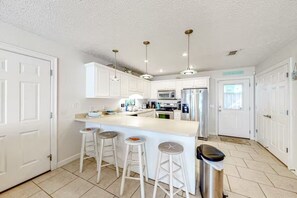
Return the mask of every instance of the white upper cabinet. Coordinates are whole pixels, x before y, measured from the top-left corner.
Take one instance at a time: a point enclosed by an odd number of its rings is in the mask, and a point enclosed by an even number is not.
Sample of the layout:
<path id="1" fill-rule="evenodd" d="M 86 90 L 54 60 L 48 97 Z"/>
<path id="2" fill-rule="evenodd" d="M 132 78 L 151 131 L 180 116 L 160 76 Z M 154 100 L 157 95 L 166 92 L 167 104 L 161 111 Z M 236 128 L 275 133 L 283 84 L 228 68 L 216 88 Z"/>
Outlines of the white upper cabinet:
<path id="1" fill-rule="evenodd" d="M 158 90 L 175 90 L 176 92 L 176 98 L 179 99 L 181 98 L 181 90 L 187 88 L 208 88 L 209 86 L 209 77 L 197 77 L 199 78 L 184 79 L 166 80 L 152 81 L 151 84 L 151 99 L 157 99 L 157 94 Z"/>
<path id="2" fill-rule="evenodd" d="M 129 81 L 129 77 L 127 75 L 123 74 L 122 73 L 120 78 L 121 88 L 121 96 L 124 97 L 129 97 L 129 91 L 128 87 Z"/>
<path id="3" fill-rule="evenodd" d="M 90 63 L 85 65 L 86 69 L 86 97 L 89 98 L 109 97 L 109 93 L 110 73 L 109 75 L 110 70 L 102 65 L 95 63 Z"/>
<path id="4" fill-rule="evenodd" d="M 121 79 L 118 81 L 113 81 L 112 78 L 114 75 L 114 69 L 108 67 L 97 63 L 92 62 L 85 65 L 86 69 L 86 98 L 118 98 L 122 97 L 124 98 L 128 97 L 132 94 L 137 94 L 141 95 L 145 98 L 150 98 L 150 81 L 145 80 L 135 76 L 117 70 L 117 75 Z"/>
<path id="5" fill-rule="evenodd" d="M 110 77 L 109 78 L 110 83 L 109 90 L 109 96 L 112 97 L 120 97 L 121 95 L 121 80 L 123 79 L 118 80 L 120 81 L 115 81 L 111 79 L 114 77 L 114 71 L 110 71 L 109 74 Z M 118 75 L 120 76 L 119 73 Z"/>

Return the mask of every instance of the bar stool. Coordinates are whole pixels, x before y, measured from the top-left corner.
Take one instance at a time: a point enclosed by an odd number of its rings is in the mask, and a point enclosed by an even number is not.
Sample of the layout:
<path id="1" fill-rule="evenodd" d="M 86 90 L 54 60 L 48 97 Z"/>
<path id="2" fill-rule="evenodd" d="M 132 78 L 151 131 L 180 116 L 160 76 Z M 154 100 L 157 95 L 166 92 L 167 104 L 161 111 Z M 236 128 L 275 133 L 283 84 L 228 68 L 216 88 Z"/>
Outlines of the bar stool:
<path id="1" fill-rule="evenodd" d="M 189 198 L 188 187 L 187 180 L 184 168 L 184 164 L 182 154 L 184 149 L 183 146 L 177 143 L 173 142 L 164 142 L 158 145 L 159 153 L 157 167 L 156 172 L 156 176 L 154 188 L 153 197 L 154 198 L 156 197 L 157 187 L 159 187 L 171 198 L 178 193 L 184 188 L 186 193 L 186 197 Z M 169 176 L 169 192 L 163 187 L 159 184 L 159 181 Z M 174 179 L 179 183 L 181 184 L 181 187 L 174 192 L 173 189 L 173 179 Z M 183 181 L 182 181 L 175 176 L 176 175 L 174 174 L 181 170 L 182 175 Z M 162 162 L 161 162 L 163 153 L 169 156 L 169 159 Z M 173 156 L 175 156 L 179 157 L 180 164 L 179 164 L 174 161 L 173 160 Z M 166 174 L 160 178 L 160 174 L 161 168 L 165 173 L 166 171 Z M 165 164 L 169 164 L 169 170 L 166 169 L 161 166 Z M 177 168 L 175 171 L 173 167 L 174 164 Z"/>
<path id="2" fill-rule="evenodd" d="M 97 132 L 101 129 L 95 128 L 85 128 L 81 130 L 80 131 L 80 132 L 82 135 L 81 151 L 80 156 L 80 173 L 82 173 L 83 167 L 83 161 L 86 159 L 93 157 L 93 156 L 84 157 L 87 152 L 86 152 L 88 147 L 93 147 L 94 156 L 96 160 L 97 162 L 98 155 L 97 138 Z M 92 135 L 93 139 L 92 141 L 88 141 L 87 143 L 87 137 L 88 135 Z"/>
<path id="3" fill-rule="evenodd" d="M 141 198 L 145 198 L 144 184 L 144 180 L 143 178 L 145 174 L 146 181 L 148 181 L 148 177 L 147 162 L 145 146 L 145 138 L 136 136 L 138 137 L 130 137 L 125 140 L 126 146 L 126 151 L 124 164 L 120 191 L 120 195 L 122 196 L 124 191 L 125 179 L 129 179 L 138 180 L 140 181 L 141 193 Z M 130 177 L 130 171 L 132 166 L 139 166 L 139 172 L 140 178 Z M 132 155 L 134 154 L 138 154 L 138 160 L 133 160 Z M 136 146 L 137 148 L 137 152 L 133 152 L 133 147 Z M 132 149 L 131 151 L 130 149 L 130 145 Z M 127 176 L 126 174 L 127 171 Z"/>
<path id="4" fill-rule="evenodd" d="M 119 178 L 119 171 L 117 158 L 116 145 L 115 141 L 118 135 L 118 133 L 113 131 L 105 131 L 107 132 L 102 132 L 98 134 L 98 138 L 100 139 L 100 148 L 99 159 L 97 162 L 97 167 L 98 171 L 97 176 L 97 183 L 99 183 L 101 174 L 101 168 L 104 167 L 111 165 L 115 165 L 117 178 L 118 176 Z M 102 165 L 102 161 L 104 157 L 114 157 L 114 164 L 110 164 L 112 163 Z M 110 140 L 112 141 L 111 145 L 104 145 L 106 140 Z M 111 153 L 113 154 L 104 156 L 104 152 L 113 152 Z M 110 148 L 112 149 L 106 150 L 104 151 L 104 148 Z"/>

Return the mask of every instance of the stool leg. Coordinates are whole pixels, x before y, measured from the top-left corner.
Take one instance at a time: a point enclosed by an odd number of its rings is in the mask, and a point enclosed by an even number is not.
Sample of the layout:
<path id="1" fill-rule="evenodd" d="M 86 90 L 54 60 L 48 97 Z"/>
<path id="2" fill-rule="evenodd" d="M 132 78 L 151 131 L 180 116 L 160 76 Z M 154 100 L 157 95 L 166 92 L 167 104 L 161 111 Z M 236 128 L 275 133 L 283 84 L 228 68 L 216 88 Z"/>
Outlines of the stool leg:
<path id="1" fill-rule="evenodd" d="M 162 156 L 161 152 L 158 153 L 158 158 L 156 171 L 155 182 L 153 194 L 153 198 L 156 198 L 157 189 L 159 180 L 160 169 Z"/>
<path id="2" fill-rule="evenodd" d="M 140 180 L 141 194 L 141 198 L 145 198 L 144 180 L 143 171 L 143 166 L 142 151 L 142 145 L 140 145 L 136 146 L 138 147 L 138 151 L 139 165 L 139 170 Z"/>
<path id="3" fill-rule="evenodd" d="M 83 165 L 85 150 L 85 134 L 82 134 L 82 140 L 81 147 L 80 162 L 80 172 L 81 174 L 83 169 Z"/>
<path id="4" fill-rule="evenodd" d="M 115 138 L 112 139 L 113 148 L 114 162 L 115 160 L 116 174 L 118 178 L 119 176 L 119 171 L 117 157 L 116 145 Z"/>
<path id="5" fill-rule="evenodd" d="M 143 152 L 143 156 L 145 169 L 144 172 L 145 170 L 144 174 L 145 173 L 146 182 L 148 182 L 148 175 L 147 162 L 146 153 L 145 144 L 142 145 Z"/>
<path id="6" fill-rule="evenodd" d="M 94 145 L 95 155 L 95 159 L 98 165 L 98 159 L 99 161 L 98 156 L 99 158 L 98 153 L 98 147 L 97 136 L 97 132 L 93 134 Z"/>
<path id="7" fill-rule="evenodd" d="M 135 147 L 131 146 L 131 149 L 129 145 L 128 157 L 128 161 L 130 160 L 132 161 L 133 159 L 133 154 L 132 156 L 133 148 Z M 129 164 L 129 162 L 127 164 L 127 176 L 130 177 L 131 175 L 131 164 Z"/>
<path id="8" fill-rule="evenodd" d="M 124 163 L 122 178 L 120 192 L 121 197 L 123 194 L 125 182 L 126 173 L 127 169 L 127 164 L 129 152 L 130 147 L 129 146 L 128 144 L 126 147 L 126 151 Z"/>
<path id="9" fill-rule="evenodd" d="M 98 171 L 97 176 L 97 183 L 99 183 L 101 174 L 101 170 L 102 162 L 103 155 L 104 141 L 105 140 L 101 139 L 100 144 L 100 150 L 99 159 L 97 163 L 97 167 Z"/>
<path id="10" fill-rule="evenodd" d="M 181 153 L 179 157 L 180 159 L 181 164 L 182 172 L 181 170 L 182 174 L 182 175 L 185 187 L 184 186 L 186 194 L 186 198 L 189 198 L 188 186 L 188 182 L 186 172 L 187 171 L 183 168 L 185 167 L 184 164 L 183 156 Z"/>
<path id="11" fill-rule="evenodd" d="M 169 183 L 170 194 L 170 198 L 173 198 L 173 164 L 172 155 L 169 155 L 169 181 L 170 185 Z"/>

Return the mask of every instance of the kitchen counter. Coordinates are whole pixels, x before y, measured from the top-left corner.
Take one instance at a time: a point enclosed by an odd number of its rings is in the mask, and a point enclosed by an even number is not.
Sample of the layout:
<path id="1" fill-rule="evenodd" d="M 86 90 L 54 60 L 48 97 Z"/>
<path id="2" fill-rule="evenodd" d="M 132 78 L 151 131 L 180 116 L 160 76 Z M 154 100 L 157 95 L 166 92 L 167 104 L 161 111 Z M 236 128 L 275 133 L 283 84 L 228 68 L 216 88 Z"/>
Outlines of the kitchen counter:
<path id="1" fill-rule="evenodd" d="M 158 152 L 158 145 L 163 142 L 169 141 L 172 142 L 176 142 L 182 145 L 184 149 L 183 155 L 186 160 L 184 168 L 187 172 L 189 185 L 189 192 L 195 195 L 196 177 L 196 171 L 195 167 L 197 162 L 195 154 L 197 137 L 196 137 L 198 129 L 199 123 L 191 121 L 172 120 L 147 117 L 133 116 L 126 116 L 128 115 L 135 114 L 135 112 L 127 112 L 123 113 L 118 113 L 114 115 L 108 115 L 97 118 L 85 118 L 85 114 L 80 114 L 76 115 L 75 121 L 85 123 L 85 127 L 94 127 L 99 128 L 105 131 L 117 131 L 119 134 L 117 138 L 117 143 L 116 145 L 117 149 L 118 163 L 120 167 L 123 167 L 126 147 L 125 140 L 126 138 L 134 136 L 140 136 L 146 139 L 145 145 L 148 165 L 148 177 L 154 180 L 156 173 L 156 160 Z M 139 167 L 131 167 L 131 171 L 139 172 Z M 174 180 L 173 185 L 178 188 L 180 187 L 180 183 Z M 105 161 L 109 163 L 113 163 L 113 158 L 106 158 Z M 160 181 L 169 184 L 169 178 L 165 178 Z M 180 171 L 176 173 L 177 178 L 183 178 Z M 165 161 L 168 157 L 165 155 L 162 156 L 162 161 Z"/>
<path id="2" fill-rule="evenodd" d="M 130 112 L 131 111 L 119 112 L 118 111 L 117 115 L 125 115 L 129 116 L 132 115 L 136 115 L 145 113 L 153 111 L 155 111 L 155 109 L 139 109 L 141 110 Z"/>
<path id="3" fill-rule="evenodd" d="M 198 122 L 190 121 L 173 120 L 143 117 L 124 116 L 118 115 L 114 115 L 112 116 L 104 116 L 100 118 L 75 118 L 76 121 L 92 123 L 96 123 L 106 125 L 117 126 L 138 129 L 148 131 L 158 132 L 160 133 L 178 135 L 182 136 L 193 137 L 197 135 L 198 128 L 199 124 Z"/>

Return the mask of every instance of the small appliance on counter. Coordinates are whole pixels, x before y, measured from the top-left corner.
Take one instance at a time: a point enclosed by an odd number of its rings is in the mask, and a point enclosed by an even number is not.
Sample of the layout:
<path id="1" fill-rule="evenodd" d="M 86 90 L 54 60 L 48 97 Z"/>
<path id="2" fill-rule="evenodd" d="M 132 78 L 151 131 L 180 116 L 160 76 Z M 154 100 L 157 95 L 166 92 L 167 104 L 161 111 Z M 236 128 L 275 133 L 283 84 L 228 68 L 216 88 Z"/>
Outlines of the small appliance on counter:
<path id="1" fill-rule="evenodd" d="M 181 93 L 181 98 L 182 96 L 181 103 L 181 119 L 184 120 L 197 121 L 199 122 L 198 137 L 200 139 L 208 140 L 208 89 L 206 88 L 197 88 L 195 89 L 183 89 Z"/>

